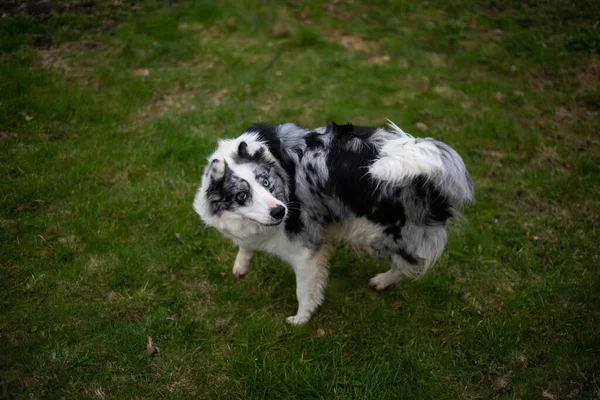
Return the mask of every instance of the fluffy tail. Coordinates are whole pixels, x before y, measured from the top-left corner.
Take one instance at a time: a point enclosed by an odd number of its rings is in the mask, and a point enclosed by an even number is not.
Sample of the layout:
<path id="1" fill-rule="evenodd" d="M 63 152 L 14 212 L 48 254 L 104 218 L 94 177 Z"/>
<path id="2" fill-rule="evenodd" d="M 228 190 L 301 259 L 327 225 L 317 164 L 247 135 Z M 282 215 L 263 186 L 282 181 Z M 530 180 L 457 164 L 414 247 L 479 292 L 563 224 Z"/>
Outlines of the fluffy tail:
<path id="1" fill-rule="evenodd" d="M 474 200 L 473 183 L 462 159 L 455 150 L 443 143 L 430 138 L 414 138 L 404 132 L 390 121 L 390 130 L 398 134 L 398 137 L 391 140 L 380 148 L 379 158 L 369 167 L 369 173 L 378 180 L 382 181 L 384 185 L 391 185 L 395 187 L 408 185 L 418 177 L 426 179 L 434 185 L 437 190 L 449 200 L 452 208 L 459 209 Z"/>
<path id="2" fill-rule="evenodd" d="M 443 169 L 442 173 L 434 174 L 431 178 L 431 180 L 441 192 L 449 198 L 455 207 L 459 208 L 466 204 L 473 202 L 474 198 L 474 189 L 472 180 L 461 157 L 456 151 L 446 144 L 432 139 L 428 138 L 423 140 L 432 143 L 439 151 Z"/>

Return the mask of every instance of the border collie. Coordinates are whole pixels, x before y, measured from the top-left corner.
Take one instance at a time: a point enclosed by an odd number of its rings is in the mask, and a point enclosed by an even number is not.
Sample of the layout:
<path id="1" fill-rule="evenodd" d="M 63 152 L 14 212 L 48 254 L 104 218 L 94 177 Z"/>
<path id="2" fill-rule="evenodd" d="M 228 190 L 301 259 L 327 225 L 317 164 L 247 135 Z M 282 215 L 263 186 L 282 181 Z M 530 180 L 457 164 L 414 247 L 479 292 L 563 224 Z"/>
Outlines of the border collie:
<path id="1" fill-rule="evenodd" d="M 406 277 L 417 277 L 426 272 L 440 257 L 447 241 L 446 221 L 473 199 L 473 184 L 461 157 L 447 145 L 430 138 L 414 138 L 389 121 L 389 129 L 361 126 L 332 124 L 312 130 L 290 123 L 272 126 L 258 123 L 245 130 L 237 139 L 220 141 L 217 150 L 210 156 L 194 201 L 194 209 L 207 225 L 214 227 L 240 247 L 233 268 L 233 273 L 238 279 L 246 275 L 254 251 L 261 250 L 275 255 L 290 263 L 296 275 L 298 307 L 297 314 L 285 320 L 292 324 L 305 324 L 323 301 L 328 274 L 327 263 L 333 237 L 339 237 L 391 262 L 391 269 L 370 279 L 369 286 L 380 291 Z"/>

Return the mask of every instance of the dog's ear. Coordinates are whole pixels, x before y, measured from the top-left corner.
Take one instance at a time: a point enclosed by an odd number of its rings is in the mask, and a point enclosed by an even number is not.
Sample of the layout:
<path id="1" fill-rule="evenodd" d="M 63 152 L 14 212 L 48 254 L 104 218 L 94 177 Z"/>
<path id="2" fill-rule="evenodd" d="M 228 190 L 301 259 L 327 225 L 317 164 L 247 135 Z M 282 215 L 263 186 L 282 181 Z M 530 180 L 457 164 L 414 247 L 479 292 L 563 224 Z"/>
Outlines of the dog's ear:
<path id="1" fill-rule="evenodd" d="M 211 180 L 209 181 L 218 181 L 222 179 L 228 167 L 226 161 L 221 159 L 216 158 L 211 160 L 210 160 L 205 172 L 205 176 Z"/>
<path id="2" fill-rule="evenodd" d="M 213 159 L 207 167 L 206 178 L 208 181 L 208 186 L 206 190 L 206 196 L 209 201 L 220 201 L 223 199 L 224 195 L 223 189 L 228 175 L 231 175 L 231 171 L 226 161 L 222 159 Z"/>
<path id="3" fill-rule="evenodd" d="M 248 146 L 246 142 L 243 141 L 239 143 L 238 149 L 238 156 L 243 159 L 245 159 L 250 158 L 250 154 L 248 152 Z"/>
<path id="4" fill-rule="evenodd" d="M 251 162 L 258 162 L 262 161 L 265 153 L 265 148 L 262 144 L 258 143 L 252 142 L 248 146 L 248 142 L 243 141 L 238 144 L 237 154 L 234 156 L 239 160 Z"/>

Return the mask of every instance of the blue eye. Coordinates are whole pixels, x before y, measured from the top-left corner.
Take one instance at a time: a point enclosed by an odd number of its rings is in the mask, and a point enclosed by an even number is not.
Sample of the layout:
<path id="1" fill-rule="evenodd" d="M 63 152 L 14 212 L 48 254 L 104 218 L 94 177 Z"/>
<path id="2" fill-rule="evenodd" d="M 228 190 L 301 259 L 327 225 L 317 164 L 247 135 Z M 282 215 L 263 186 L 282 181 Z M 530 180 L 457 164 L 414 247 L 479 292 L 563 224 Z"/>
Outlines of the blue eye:
<path id="1" fill-rule="evenodd" d="M 264 187 L 268 187 L 270 184 L 270 182 L 268 178 L 264 178 L 262 182 L 262 183 Z"/>

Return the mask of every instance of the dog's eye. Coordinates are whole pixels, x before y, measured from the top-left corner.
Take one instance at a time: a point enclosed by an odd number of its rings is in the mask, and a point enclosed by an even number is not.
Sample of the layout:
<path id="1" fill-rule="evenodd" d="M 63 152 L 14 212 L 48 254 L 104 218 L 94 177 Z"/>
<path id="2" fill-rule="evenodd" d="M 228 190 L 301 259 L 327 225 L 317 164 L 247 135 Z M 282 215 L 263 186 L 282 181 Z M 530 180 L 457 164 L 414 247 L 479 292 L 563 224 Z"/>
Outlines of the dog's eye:
<path id="1" fill-rule="evenodd" d="M 270 182 L 268 178 L 263 178 L 262 183 L 264 187 L 268 187 L 270 184 Z"/>
<path id="2" fill-rule="evenodd" d="M 236 201 L 240 204 L 244 204 L 248 197 L 248 195 L 246 192 L 242 191 L 236 194 Z"/>

